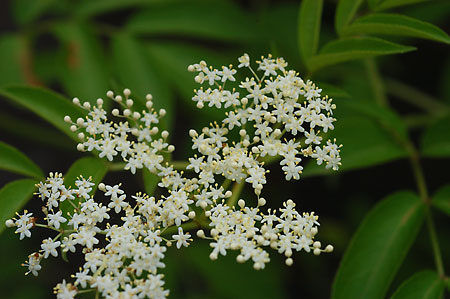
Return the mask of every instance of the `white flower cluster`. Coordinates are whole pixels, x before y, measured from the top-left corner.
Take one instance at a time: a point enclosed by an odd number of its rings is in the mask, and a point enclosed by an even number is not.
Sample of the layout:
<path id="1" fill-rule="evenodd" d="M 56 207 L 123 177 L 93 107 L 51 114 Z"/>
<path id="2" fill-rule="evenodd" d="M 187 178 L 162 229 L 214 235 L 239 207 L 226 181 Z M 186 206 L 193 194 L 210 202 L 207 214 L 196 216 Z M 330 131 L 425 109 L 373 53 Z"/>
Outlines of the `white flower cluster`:
<path id="1" fill-rule="evenodd" d="M 79 117 L 74 123 L 68 115 L 64 120 L 71 125 L 71 131 L 84 131 L 77 134 L 81 141 L 76 148 L 81 151 L 98 151 L 100 158 L 106 157 L 110 161 L 120 153 L 121 158 L 127 163 L 125 169 L 129 170 L 134 174 L 136 170 L 145 167 L 153 173 L 157 173 L 164 168 L 162 165 L 164 158 L 162 154 L 165 152 L 171 152 L 175 149 L 173 145 L 169 145 L 166 141 L 169 134 L 166 130 L 158 136 L 159 128 L 156 126 L 159 122 L 160 118 L 166 114 L 166 110 L 160 109 L 157 113 L 153 107 L 152 96 L 147 93 L 146 100 L 146 105 L 147 110 L 137 111 L 133 111 L 134 101 L 130 98 L 131 92 L 128 88 L 123 91 L 124 97 L 120 95 L 116 95 L 111 91 L 107 91 L 107 96 L 119 104 L 123 111 L 117 108 L 112 110 L 112 116 L 124 121 L 113 122 L 109 119 L 106 111 L 102 108 L 103 104 L 103 99 L 97 99 L 97 106 L 91 106 L 89 102 L 81 104 L 78 98 L 73 98 L 73 103 L 88 111 L 88 116 L 84 119 Z"/>
<path id="2" fill-rule="evenodd" d="M 285 207 L 280 209 L 280 216 L 276 216 L 276 212 L 269 209 L 267 214 L 259 213 L 259 208 L 247 207 L 244 200 L 238 200 L 239 210 L 232 209 L 228 206 L 223 204 L 215 204 L 206 214 L 211 221 L 211 239 L 215 241 L 210 244 L 213 249 L 210 255 L 210 259 L 214 260 L 218 258 L 218 254 L 226 255 L 226 250 L 240 250 L 240 254 L 237 257 L 237 261 L 241 263 L 251 259 L 254 263 L 255 270 L 263 269 L 266 263 L 270 261 L 268 252 L 262 248 L 268 246 L 286 256 L 286 265 L 292 265 L 292 250 L 300 251 L 302 249 L 309 253 L 312 249 L 315 255 L 319 255 L 322 252 L 329 252 L 333 251 L 333 247 L 329 244 L 325 249 L 321 249 L 321 243 L 318 241 L 314 242 L 314 237 L 318 232 L 318 216 L 312 214 L 305 213 L 301 216 L 295 209 L 295 204 L 291 199 L 282 204 Z M 200 237 L 206 238 L 202 230 L 196 234 Z M 261 197 L 259 201 L 260 205 L 266 201 Z"/>
<path id="3" fill-rule="evenodd" d="M 326 168 L 338 169 L 340 164 L 339 146 L 329 140 L 322 145 L 324 139 L 320 135 L 321 130 L 325 133 L 334 129 L 333 110 L 335 106 L 327 96 L 321 98 L 321 91 L 309 80 L 305 83 L 295 71 L 285 69 L 287 65 L 283 58 L 273 59 L 270 55 L 257 62 L 257 71 L 263 72 L 261 79 L 250 66 L 250 57 L 246 54 L 239 58 L 239 68 L 244 67 L 249 68 L 253 76 L 240 83 L 242 95 L 234 89 L 230 91 L 224 89 L 226 81 L 235 81 L 236 70 L 231 67 L 222 67 L 222 71 L 209 67 L 205 61 L 189 66 L 188 71 L 198 72 L 195 81 L 201 84 L 206 83 L 217 88 L 211 88 L 195 90 L 193 101 L 197 102 L 197 107 L 202 108 L 206 104 L 211 107 L 232 107 L 220 125 L 216 124 L 209 128 L 204 128 L 200 134 L 193 130 L 189 133 L 193 139 L 193 147 L 203 156 L 190 159 L 190 167 L 205 177 L 211 177 L 211 174 L 220 174 L 228 179 L 239 182 L 243 180 L 251 184 L 258 196 L 266 182 L 264 163 L 264 156 L 281 156 L 280 164 L 287 180 L 299 179 L 303 168 L 299 163 L 303 160 L 300 156 L 316 158 L 319 165 L 326 161 Z M 240 128 L 241 141 L 230 144 L 227 134 L 235 127 Z"/>
<path id="4" fill-rule="evenodd" d="M 163 200 L 159 200 L 140 193 L 132 197 L 137 204 L 131 206 L 119 185 L 109 186 L 102 183 L 98 187 L 110 200 L 107 207 L 95 201 L 91 195 L 94 183 L 81 177 L 75 183 L 76 189 L 66 188 L 61 174 L 50 174 L 46 181 L 37 185 L 39 197 L 45 202 L 44 214 L 48 224 L 37 224 L 31 213 L 26 212 L 17 219 L 7 220 L 7 227 L 17 227 L 17 232 L 29 237 L 34 226 L 49 228 L 57 232 L 55 237 L 42 240 L 41 251 L 30 254 L 28 262 L 24 264 L 33 275 L 37 276 L 41 268 L 40 261 L 51 256 L 57 257 L 59 251 L 66 253 L 80 251 L 84 254 L 85 261 L 79 272 L 73 274 L 74 284 L 63 282 L 55 288 L 58 298 L 72 298 L 82 289 L 96 289 L 104 298 L 166 298 L 170 292 L 164 289 L 163 275 L 158 273 L 158 269 L 166 267 L 162 261 L 168 246 L 176 241 L 176 248 L 187 247 L 192 240 L 190 233 L 184 233 L 181 226 L 171 240 L 165 239 L 162 235 L 167 228 L 175 223 L 179 226 L 183 222 L 195 217 L 195 213 L 189 210 L 188 204 L 192 203 L 183 193 L 173 194 Z M 63 201 L 69 202 L 72 211 L 67 213 L 67 218 L 62 216 L 63 210 L 68 211 L 60 206 Z M 121 224 L 103 223 L 109 218 L 121 218 Z M 98 246 L 101 239 L 106 245 Z"/>
<path id="5" fill-rule="evenodd" d="M 145 168 L 161 177 L 158 186 L 165 189 L 159 198 L 139 193 L 129 199 L 119 185 L 110 186 L 102 183 L 97 186 L 109 200 L 105 206 L 94 200 L 93 193 L 96 187 L 90 180 L 80 177 L 75 183 L 75 189 L 65 187 L 61 174 L 50 174 L 46 181 L 38 184 L 38 195 L 45 203 L 43 210 L 47 224 L 39 224 L 28 211 L 6 222 L 7 227 L 15 227 L 21 239 L 31 236 L 32 227 L 45 227 L 55 231 L 55 236 L 44 240 L 39 251 L 31 254 L 27 263 L 28 272 L 38 276 L 41 260 L 64 253 L 82 251 L 85 261 L 79 271 L 73 275 L 74 283 L 61 282 L 55 289 L 58 298 L 71 298 L 81 291 L 95 290 L 99 295 L 108 298 L 165 298 L 169 292 L 163 288 L 163 275 L 157 271 L 164 267 L 163 259 L 167 248 L 174 244 L 178 249 L 189 246 L 192 236 L 183 230 L 183 224 L 192 220 L 190 227 L 200 227 L 197 236 L 211 241 L 212 252 L 209 257 L 214 260 L 232 250 L 238 250 L 237 262 L 252 260 L 255 269 L 263 269 L 270 260 L 266 249 L 270 247 L 286 257 L 286 265 L 292 265 L 293 250 L 311 252 L 317 255 L 334 250 L 331 244 L 322 249 L 321 243 L 314 240 L 318 230 L 318 217 L 312 213 L 298 213 L 292 200 L 287 200 L 279 211 L 269 209 L 265 214 L 259 209 L 267 203 L 260 195 L 267 181 L 265 165 L 278 157 L 286 179 L 299 179 L 302 169 L 300 156 L 314 158 L 320 166 L 325 161 L 326 167 L 337 170 L 340 164 L 339 147 L 334 141 L 323 142 L 319 129 L 326 133 L 334 128 L 332 113 L 335 106 L 311 81 L 304 82 L 295 72 L 286 70 L 287 64 L 282 58 L 274 59 L 270 56 L 257 62 L 259 71 L 263 72 L 260 79 L 250 65 L 250 57 L 246 54 L 239 58 L 239 67 L 247 67 L 254 76 L 240 83 L 244 96 L 234 89 L 230 91 L 224 89 L 226 81 L 234 82 L 237 72 L 231 65 L 218 70 L 208 66 L 204 61 L 188 67 L 189 71 L 199 72 L 195 79 L 200 84 L 206 83 L 217 88 L 199 89 L 193 99 L 201 109 L 204 105 L 229 108 L 221 124 L 214 123 L 198 132 L 190 129 L 189 134 L 193 141 L 192 148 L 200 154 L 189 158 L 185 168 L 193 172 L 188 176 L 164 159 L 164 153 L 173 152 L 174 146 L 167 143 L 168 131 L 159 132 L 157 125 L 165 110 L 154 111 L 151 95 L 147 95 L 146 110 L 134 111 L 130 90 L 125 89 L 122 96 L 109 91 L 106 96 L 115 101 L 119 107 L 112 110 L 113 122 L 108 117 L 101 98 L 94 107 L 87 102 L 81 104 L 77 97 L 72 102 L 88 111 L 87 117 L 78 119 L 74 122 L 66 115 L 65 120 L 81 140 L 77 147 L 81 151 L 93 151 L 112 162 L 119 155 L 124 162 L 123 168 L 135 174 L 137 169 Z M 250 184 L 256 195 L 256 207 L 247 206 L 245 201 L 239 198 L 245 183 Z M 234 141 L 229 133 L 235 128 L 239 129 L 239 140 Z M 176 232 L 170 240 L 163 236 L 171 231 Z"/>

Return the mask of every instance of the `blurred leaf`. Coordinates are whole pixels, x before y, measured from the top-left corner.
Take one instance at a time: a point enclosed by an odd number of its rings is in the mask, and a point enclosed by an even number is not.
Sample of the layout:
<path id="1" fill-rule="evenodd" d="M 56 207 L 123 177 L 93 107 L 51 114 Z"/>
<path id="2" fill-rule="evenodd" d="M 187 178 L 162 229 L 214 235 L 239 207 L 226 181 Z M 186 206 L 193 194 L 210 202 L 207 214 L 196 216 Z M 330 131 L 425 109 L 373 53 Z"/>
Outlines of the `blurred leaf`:
<path id="1" fill-rule="evenodd" d="M 174 288 L 182 291 L 178 297 L 174 293 L 174 297 L 181 298 L 185 298 L 188 294 L 192 296 L 191 298 L 286 298 L 287 296 L 284 284 L 285 275 L 282 270 L 284 266 L 281 261 L 275 258 L 261 271 L 254 271 L 251 261 L 241 264 L 236 261 L 236 254 L 230 250 L 226 256 L 220 256 L 216 261 L 211 261 L 208 257 L 212 249 L 205 240 L 199 240 L 196 244 L 175 253 L 173 249 L 169 249 L 168 255 L 171 257 L 172 263 L 168 268 L 177 268 L 171 271 L 178 276 Z M 165 259 L 168 263 L 169 258 Z"/>
<path id="2" fill-rule="evenodd" d="M 354 37 L 350 38 L 344 38 L 332 41 L 325 45 L 317 55 L 311 58 L 309 66 L 312 72 L 326 66 L 335 64 L 346 61 L 372 57 L 380 55 L 399 54 L 409 52 L 416 49 L 413 47 L 400 45 L 382 39 L 370 37 Z"/>
<path id="3" fill-rule="evenodd" d="M 142 173 L 145 191 L 148 195 L 152 195 L 154 192 L 157 186 L 157 185 L 161 178 L 157 175 L 152 173 L 146 168 L 144 168 Z"/>
<path id="4" fill-rule="evenodd" d="M 4 112 L 0 112 L 0 130 L 14 137 L 14 139 L 19 141 L 23 140 L 27 140 L 28 144 L 36 144 L 43 145 L 58 149 L 69 150 L 75 150 L 75 146 L 68 137 L 59 131 L 57 131 L 50 125 L 46 126 L 45 123 L 41 123 L 23 118 L 18 123 L 17 118 L 14 114 Z M 14 126 L 10 125 L 14 122 Z"/>
<path id="5" fill-rule="evenodd" d="M 430 23 L 425 22 L 409 17 L 403 15 L 378 13 L 364 16 L 356 20 L 350 25 L 343 29 L 343 35 L 368 34 L 382 34 L 391 35 L 408 36 L 427 39 L 450 44 L 450 38 L 447 33 L 446 33 L 436 26 Z"/>
<path id="6" fill-rule="evenodd" d="M 398 141 L 402 141 L 406 142 L 408 139 L 408 131 L 406 126 L 403 121 L 400 117 L 395 110 L 386 107 L 382 107 L 373 102 L 351 99 L 338 99 L 334 101 L 338 107 L 342 107 L 343 109 L 347 109 L 362 113 L 370 117 L 378 122 L 384 128 L 393 135 L 394 139 Z"/>
<path id="7" fill-rule="evenodd" d="M 78 177 L 83 176 L 85 179 L 92 178 L 91 182 L 96 185 L 92 186 L 93 190 L 89 193 L 94 194 L 98 184 L 99 184 L 106 174 L 107 170 L 106 164 L 101 160 L 97 158 L 89 157 L 85 157 L 76 161 L 71 165 L 69 169 L 64 175 L 64 183 L 66 187 L 76 188 L 75 183 Z M 62 211 L 65 216 L 69 211 L 73 211 L 72 205 L 66 200 L 59 205 Z M 77 199 L 72 201 L 76 204 Z"/>
<path id="8" fill-rule="evenodd" d="M 440 24 L 444 24 L 448 19 L 449 12 L 450 6 L 450 1 L 427 1 L 418 5 L 412 5 L 408 7 L 402 7 L 402 14 L 422 20 L 436 25 Z"/>
<path id="9" fill-rule="evenodd" d="M 350 98 L 350 95 L 344 90 L 338 87 L 331 84 L 326 83 L 318 81 L 315 81 L 316 86 L 318 86 L 321 90 L 322 88 L 322 93 L 323 95 L 327 95 L 331 98 L 335 99 L 340 98 Z"/>
<path id="10" fill-rule="evenodd" d="M 83 117 L 83 113 L 81 109 L 72 104 L 70 101 L 58 94 L 43 88 L 14 85 L 0 88 L 0 95 L 5 97 L 13 102 L 18 104 L 32 111 L 50 123 L 76 141 L 78 141 L 76 134 L 70 131 L 70 126 L 64 122 L 64 116 L 69 115 L 74 121 L 79 117 Z"/>
<path id="11" fill-rule="evenodd" d="M 337 5 L 335 19 L 335 29 L 338 34 L 340 34 L 343 28 L 351 22 L 355 15 L 359 7 L 363 1 L 361 0 L 339 0 Z"/>
<path id="12" fill-rule="evenodd" d="M 228 1 L 176 1 L 152 6 L 152 8 L 138 13 L 131 18 L 125 28 L 126 31 L 136 34 L 166 34 L 181 36 L 190 36 L 211 39 L 239 42 L 248 42 L 257 40 L 260 35 L 256 28 L 256 20 L 254 20 L 249 12 L 244 12 L 239 6 Z"/>
<path id="13" fill-rule="evenodd" d="M 384 1 L 382 0 L 369 0 L 367 1 L 371 10 L 374 10 L 381 1 Z"/>
<path id="14" fill-rule="evenodd" d="M 365 298 L 365 299 L 385 297 L 386 293 L 391 282 L 414 240 L 423 221 L 424 205 L 418 196 L 408 191 L 401 191 L 393 194 L 382 200 L 368 213 L 355 234 L 344 255 L 335 278 L 332 289 L 332 298 L 339 299 Z"/>
<path id="15" fill-rule="evenodd" d="M 104 59 L 104 54 L 98 38 L 92 31 L 88 25 L 82 25 L 74 23 L 58 23 L 54 28 L 55 34 L 63 43 L 66 54 L 65 61 L 62 62 L 61 73 L 61 82 L 67 94 L 71 97 L 77 97 L 84 101 L 95 103 L 96 100 L 107 92 L 109 86 L 108 81 L 107 65 Z"/>
<path id="16" fill-rule="evenodd" d="M 339 172 L 362 168 L 381 164 L 401 158 L 407 157 L 408 153 L 395 141 L 390 134 L 372 119 L 360 113 L 358 114 L 348 114 L 339 118 L 335 125 L 335 129 L 329 137 L 336 138 L 338 144 L 343 144 L 341 151 L 342 164 L 339 169 Z M 310 160 L 303 172 L 303 177 L 336 173 L 331 170 L 325 169 L 324 165 L 317 165 L 315 160 Z"/>
<path id="17" fill-rule="evenodd" d="M 318 44 L 319 42 L 321 19 L 322 16 L 323 0 L 303 0 L 300 5 L 299 15 L 298 20 L 298 40 L 300 51 L 301 56 L 305 64 L 308 63 L 309 58 L 317 53 Z"/>
<path id="18" fill-rule="evenodd" d="M 13 217 L 15 212 L 22 208 L 25 204 L 32 196 L 35 189 L 35 185 L 38 181 L 31 179 L 21 179 L 9 183 L 4 186 L 0 189 L 0 234 L 5 228 L 5 221 Z"/>
<path id="19" fill-rule="evenodd" d="M 123 10 L 128 8 L 144 6 L 148 6 L 149 4 L 161 2 L 163 0 L 98 0 L 94 1 L 88 0 L 83 1 L 79 1 L 75 10 L 75 14 L 80 17 L 92 17 L 96 15 L 102 14 L 118 10 Z"/>
<path id="20" fill-rule="evenodd" d="M 23 66 L 23 57 L 25 44 L 23 38 L 17 35 L 11 34 L 4 34 L 0 36 L 0 63 L 2 70 L 0 73 L 0 85 L 8 84 L 13 83 L 25 83 L 26 81 L 25 75 L 22 68 Z"/>
<path id="21" fill-rule="evenodd" d="M 223 111 L 213 108 L 206 107 L 200 110 L 196 108 L 195 102 L 191 100 L 194 95 L 193 89 L 199 89 L 201 86 L 194 81 L 195 74 L 187 71 L 187 67 L 191 64 L 197 63 L 203 59 L 210 65 L 217 68 L 221 66 L 230 64 L 230 60 L 226 61 L 223 55 L 218 54 L 199 47 L 190 46 L 183 43 L 148 43 L 146 47 L 147 52 L 153 64 L 157 66 L 161 75 L 165 77 L 166 81 L 178 89 L 182 96 L 184 108 L 191 107 L 198 115 L 209 116 L 216 120 L 223 118 Z"/>
<path id="22" fill-rule="evenodd" d="M 391 298 L 394 299 L 420 299 L 424 298 L 431 299 L 437 299 L 441 298 L 444 290 L 444 281 L 439 278 L 438 274 L 433 271 L 425 270 L 426 271 L 417 272 L 403 283 L 400 286 L 395 292 Z"/>
<path id="23" fill-rule="evenodd" d="M 14 17 L 17 22 L 22 25 L 34 21 L 46 12 L 60 0 L 15 0 L 11 2 L 11 10 Z"/>
<path id="24" fill-rule="evenodd" d="M 42 178 L 43 174 L 40 168 L 30 159 L 16 148 L 12 146 L 0 141 L 0 169 L 6 170 L 17 173 L 37 178 Z"/>
<path id="25" fill-rule="evenodd" d="M 390 9 L 395 7 L 402 6 L 423 2 L 430 1 L 428 0 L 383 0 L 376 8 L 376 10 L 383 10 Z"/>
<path id="26" fill-rule="evenodd" d="M 422 137 L 421 144 L 422 151 L 423 155 L 430 157 L 446 157 L 450 156 L 450 115 L 447 116 L 436 121 L 436 122 L 426 129 Z"/>
<path id="27" fill-rule="evenodd" d="M 160 120 L 163 125 L 163 129 L 171 130 L 174 114 L 174 99 L 163 77 L 159 75 L 154 66 L 150 63 L 142 46 L 138 41 L 126 34 L 116 34 L 112 41 L 112 50 L 115 69 L 121 83 L 132 90 L 133 95 L 139 95 L 136 99 L 140 99 L 143 109 L 145 106 L 145 95 L 150 92 L 153 96 L 154 109 L 159 109 L 164 108 L 167 112 L 166 116 Z"/>
<path id="28" fill-rule="evenodd" d="M 438 190 L 434 195 L 432 199 L 432 205 L 445 213 L 450 216 L 450 185 L 446 185 Z"/>

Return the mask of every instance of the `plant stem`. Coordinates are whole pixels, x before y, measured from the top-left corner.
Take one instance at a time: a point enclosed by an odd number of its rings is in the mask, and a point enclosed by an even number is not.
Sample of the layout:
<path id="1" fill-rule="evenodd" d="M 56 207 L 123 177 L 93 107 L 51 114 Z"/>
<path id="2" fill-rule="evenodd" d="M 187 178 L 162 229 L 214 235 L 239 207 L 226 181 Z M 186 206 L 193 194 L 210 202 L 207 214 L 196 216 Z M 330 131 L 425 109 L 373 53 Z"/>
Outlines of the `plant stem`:
<path id="1" fill-rule="evenodd" d="M 430 235 L 430 239 L 432 246 L 433 253 L 437 270 L 439 276 L 443 278 L 445 276 L 445 272 L 444 270 L 442 257 L 438 241 L 435 227 L 433 221 L 430 208 L 427 206 L 425 211 L 426 215 L 426 219 L 428 230 Z"/>
<path id="2" fill-rule="evenodd" d="M 186 170 L 186 168 L 189 164 L 189 162 L 185 161 L 172 161 L 168 163 L 172 165 L 174 169 L 179 170 Z"/>
<path id="3" fill-rule="evenodd" d="M 432 249 L 437 271 L 440 277 L 445 277 L 442 257 L 430 209 L 430 200 L 425 178 L 420 162 L 420 155 L 413 143 L 409 140 L 405 142 L 399 138 L 396 134 L 392 134 L 397 141 L 404 146 L 408 153 L 420 198 L 424 202 L 425 208 L 425 216 Z M 448 110 L 447 106 L 433 100 L 422 95 L 417 96 L 417 92 L 409 89 L 406 86 L 394 81 L 395 88 L 393 89 L 399 92 L 398 96 L 402 95 L 406 99 L 415 104 L 422 107 L 428 111 L 438 113 L 440 109 Z M 372 59 L 366 59 L 365 63 L 369 78 L 377 103 L 383 106 L 388 105 L 385 89 L 380 75 L 374 60 Z M 392 81 L 390 81 L 391 86 L 392 88 Z"/>
<path id="4" fill-rule="evenodd" d="M 369 58 L 364 61 L 369 78 L 370 82 L 375 98 L 376 102 L 381 106 L 387 106 L 388 104 L 388 98 L 387 100 L 385 89 L 381 77 L 374 59 L 373 58 Z"/>
<path id="5" fill-rule="evenodd" d="M 233 186 L 232 191 L 232 196 L 228 199 L 227 204 L 231 209 L 236 203 L 242 191 L 245 184 L 245 181 L 242 181 L 239 183 L 236 182 Z"/>
<path id="6" fill-rule="evenodd" d="M 393 79 L 386 79 L 386 85 L 388 93 L 396 97 L 397 98 L 415 106 L 424 110 L 432 114 L 438 115 L 442 115 L 449 112 L 450 108 L 449 106 L 430 96 L 415 88 Z"/>
<path id="7" fill-rule="evenodd" d="M 425 216 L 427 225 L 428 233 L 429 231 L 431 245 L 435 262 L 437 271 L 440 277 L 444 277 L 445 273 L 444 271 L 443 262 L 435 227 L 433 221 L 430 208 L 430 200 L 426 184 L 425 178 L 420 162 L 419 155 L 417 151 L 411 143 L 408 143 L 406 146 L 408 151 L 410 155 L 410 160 L 419 193 L 420 197 L 425 204 Z"/>

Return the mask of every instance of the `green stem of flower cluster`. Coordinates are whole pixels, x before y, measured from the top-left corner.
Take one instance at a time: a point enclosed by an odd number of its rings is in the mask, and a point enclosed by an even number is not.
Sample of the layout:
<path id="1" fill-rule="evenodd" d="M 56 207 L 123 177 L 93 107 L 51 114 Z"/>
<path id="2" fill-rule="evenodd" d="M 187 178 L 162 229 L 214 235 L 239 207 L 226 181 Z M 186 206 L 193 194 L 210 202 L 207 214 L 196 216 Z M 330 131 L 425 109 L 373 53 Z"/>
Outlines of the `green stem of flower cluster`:
<path id="1" fill-rule="evenodd" d="M 232 196 L 228 199 L 227 204 L 230 208 L 236 205 L 237 202 L 245 184 L 245 181 L 241 181 L 240 183 L 235 182 L 232 189 Z"/>

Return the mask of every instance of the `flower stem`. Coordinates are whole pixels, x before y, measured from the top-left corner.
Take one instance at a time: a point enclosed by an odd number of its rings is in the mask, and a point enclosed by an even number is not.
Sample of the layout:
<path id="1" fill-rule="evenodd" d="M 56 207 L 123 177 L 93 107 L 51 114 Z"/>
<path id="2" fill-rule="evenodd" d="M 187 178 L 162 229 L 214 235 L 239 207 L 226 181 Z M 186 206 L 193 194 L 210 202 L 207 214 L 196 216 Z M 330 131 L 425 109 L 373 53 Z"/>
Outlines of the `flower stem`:
<path id="1" fill-rule="evenodd" d="M 232 191 L 232 196 L 228 199 L 227 204 L 231 209 L 236 204 L 245 184 L 245 181 L 242 181 L 239 183 L 236 182 L 233 186 Z"/>

